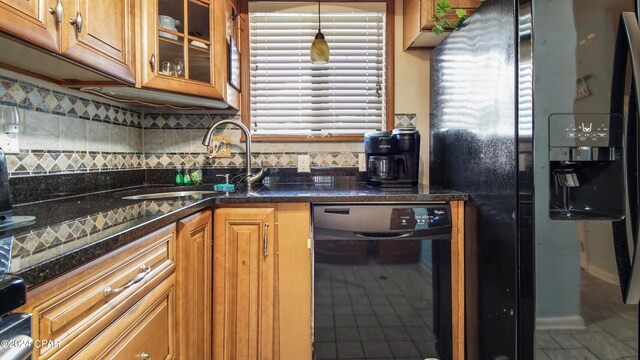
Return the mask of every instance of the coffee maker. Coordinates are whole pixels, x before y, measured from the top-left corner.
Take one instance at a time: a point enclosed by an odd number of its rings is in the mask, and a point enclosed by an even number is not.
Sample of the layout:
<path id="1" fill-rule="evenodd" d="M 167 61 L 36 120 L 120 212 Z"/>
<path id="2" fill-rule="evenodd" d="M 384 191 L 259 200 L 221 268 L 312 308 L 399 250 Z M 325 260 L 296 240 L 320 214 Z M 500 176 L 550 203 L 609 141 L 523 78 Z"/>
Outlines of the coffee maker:
<path id="1" fill-rule="evenodd" d="M 366 133 L 364 137 L 366 159 L 368 179 L 367 183 L 371 186 L 382 187 L 409 187 L 416 186 L 418 182 L 419 151 L 420 145 L 420 133 L 413 127 L 400 127 L 391 131 L 377 131 Z"/>

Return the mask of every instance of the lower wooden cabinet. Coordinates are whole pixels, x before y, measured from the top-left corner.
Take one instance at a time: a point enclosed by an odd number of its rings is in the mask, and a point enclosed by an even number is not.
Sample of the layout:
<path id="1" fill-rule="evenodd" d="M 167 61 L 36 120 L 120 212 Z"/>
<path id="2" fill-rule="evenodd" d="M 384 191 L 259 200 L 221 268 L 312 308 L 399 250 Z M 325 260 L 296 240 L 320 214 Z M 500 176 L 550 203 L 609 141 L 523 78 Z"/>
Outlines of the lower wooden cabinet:
<path id="1" fill-rule="evenodd" d="M 178 359 L 211 359 L 212 331 L 212 278 L 213 274 L 212 259 L 212 211 L 204 211 L 178 221 L 177 257 L 176 261 L 177 291 L 177 324 L 178 346 Z"/>
<path id="2" fill-rule="evenodd" d="M 158 359 L 167 360 L 175 358 L 175 301 L 176 295 L 175 276 L 173 274 L 131 308 L 104 332 L 74 356 L 73 359 L 91 359 L 146 360 Z"/>
<path id="3" fill-rule="evenodd" d="M 274 359 L 274 299 L 275 295 L 274 268 L 276 242 L 275 233 L 275 208 L 226 208 L 215 210 L 214 218 L 214 359 Z"/>
<path id="4" fill-rule="evenodd" d="M 311 359 L 311 285 L 310 204 L 257 204 L 222 207 L 197 213 L 148 235 L 30 291 L 27 304 L 17 311 L 33 313 L 33 339 L 59 342 L 60 347 L 33 349 L 32 359 L 216 359 L 289 359 L 304 360 Z"/>
<path id="5" fill-rule="evenodd" d="M 214 213 L 214 356 L 214 360 L 251 359 L 311 359 L 311 284 L 310 237 L 310 213 L 309 204 L 253 204 L 249 206 L 236 206 L 216 209 Z"/>
<path id="6" fill-rule="evenodd" d="M 31 312 L 33 316 L 32 331 L 34 340 L 57 342 L 60 346 L 35 348 L 32 354 L 32 359 L 70 359 L 87 346 L 91 347 L 91 353 L 96 355 L 88 358 L 95 358 L 104 351 L 106 346 L 117 339 L 111 330 L 116 323 L 123 330 L 127 329 L 133 320 L 122 320 L 122 316 L 131 319 L 131 315 L 122 315 L 134 308 L 144 306 L 139 304 L 162 282 L 174 272 L 175 248 L 175 225 L 172 224 L 66 274 L 29 292 L 27 304 L 17 311 L 24 312 Z M 103 336 L 107 333 L 111 334 L 108 342 Z M 173 307 L 173 299 L 169 305 Z M 171 282 L 169 287 L 174 288 Z"/>

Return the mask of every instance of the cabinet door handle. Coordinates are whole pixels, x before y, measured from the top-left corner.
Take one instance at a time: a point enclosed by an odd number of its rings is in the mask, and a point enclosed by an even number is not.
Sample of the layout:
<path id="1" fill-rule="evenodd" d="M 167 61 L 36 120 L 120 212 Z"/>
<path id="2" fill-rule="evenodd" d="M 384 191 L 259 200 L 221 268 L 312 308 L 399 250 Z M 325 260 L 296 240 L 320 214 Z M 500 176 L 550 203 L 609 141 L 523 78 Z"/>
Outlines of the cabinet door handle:
<path id="1" fill-rule="evenodd" d="M 58 0 L 57 4 L 56 4 L 55 8 L 49 8 L 48 11 L 51 15 L 53 15 L 55 20 L 57 23 L 61 23 L 64 17 L 64 13 L 63 9 L 62 0 Z"/>
<path id="2" fill-rule="evenodd" d="M 152 54 L 149 63 L 150 67 L 152 72 L 155 72 L 156 64 L 156 58 L 155 54 Z"/>
<path id="3" fill-rule="evenodd" d="M 263 242 L 263 252 L 264 258 L 265 260 L 268 256 L 268 233 L 269 223 L 265 223 L 264 227 Z"/>
<path id="4" fill-rule="evenodd" d="M 132 286 L 144 280 L 146 276 L 151 272 L 151 268 L 143 264 L 139 268 L 139 273 L 134 276 L 135 277 L 119 288 L 113 289 L 110 287 L 105 288 L 103 291 L 104 296 L 106 296 L 119 293 Z"/>
<path id="5" fill-rule="evenodd" d="M 83 25 L 83 19 L 81 14 L 79 10 L 75 19 L 71 19 L 69 20 L 70 24 L 75 26 L 78 33 L 81 33 Z"/>
<path id="6" fill-rule="evenodd" d="M 143 360 L 152 360 L 152 359 L 151 355 L 145 352 L 142 352 L 140 356 L 140 359 Z"/>

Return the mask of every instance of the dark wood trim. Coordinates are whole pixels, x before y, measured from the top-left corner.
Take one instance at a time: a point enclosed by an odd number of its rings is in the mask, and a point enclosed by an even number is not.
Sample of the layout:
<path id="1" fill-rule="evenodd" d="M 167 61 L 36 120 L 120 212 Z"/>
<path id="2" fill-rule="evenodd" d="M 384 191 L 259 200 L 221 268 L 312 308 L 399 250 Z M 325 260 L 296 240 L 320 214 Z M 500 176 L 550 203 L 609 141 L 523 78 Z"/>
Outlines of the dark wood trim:
<path id="1" fill-rule="evenodd" d="M 394 86 L 395 18 L 395 0 L 353 0 L 349 1 L 341 0 L 321 0 L 324 2 L 339 2 L 343 3 L 352 2 L 386 2 L 386 47 L 385 51 L 386 63 L 386 129 L 390 130 L 394 128 L 395 107 Z M 241 41 L 241 53 L 245 55 L 241 57 L 241 86 L 243 94 L 241 98 L 241 105 L 240 110 L 242 123 L 250 129 L 251 127 L 250 120 L 251 116 L 250 111 L 250 73 L 248 17 L 248 4 L 250 0 L 239 0 L 240 16 L 244 16 L 246 20 L 241 22 L 241 29 L 240 33 Z M 313 138 L 308 138 L 304 135 L 298 136 L 280 136 L 256 135 L 252 137 L 252 141 L 351 141 L 355 142 L 364 140 L 362 135 L 350 135 L 342 136 L 338 135 L 325 137 Z M 300 0 L 300 2 L 316 2 L 316 0 Z M 262 1 L 283 1 L 281 0 L 259 0 Z M 244 135 L 242 135 L 242 140 L 245 140 Z"/>
<path id="2" fill-rule="evenodd" d="M 363 135 L 335 135 L 320 137 L 308 137 L 304 135 L 252 135 L 252 142 L 321 142 L 337 142 L 346 141 L 363 142 Z"/>

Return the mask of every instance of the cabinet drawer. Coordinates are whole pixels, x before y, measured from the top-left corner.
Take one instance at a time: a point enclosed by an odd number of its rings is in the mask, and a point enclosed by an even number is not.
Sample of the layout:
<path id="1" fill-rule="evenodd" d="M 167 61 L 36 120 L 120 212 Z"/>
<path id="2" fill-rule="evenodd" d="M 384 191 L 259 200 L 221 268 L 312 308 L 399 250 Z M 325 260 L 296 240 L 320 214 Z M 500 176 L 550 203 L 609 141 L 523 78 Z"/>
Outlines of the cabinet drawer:
<path id="1" fill-rule="evenodd" d="M 166 360 L 174 358 L 175 350 L 175 336 L 174 332 L 175 310 L 175 275 L 171 276 L 136 304 L 86 347 L 73 357 L 77 359 L 129 359 L 134 360 L 145 359 L 145 353 L 148 359 L 159 359 Z"/>
<path id="2" fill-rule="evenodd" d="M 34 338 L 42 340 L 52 340 L 59 341 L 60 347 L 38 349 L 36 352 L 40 359 L 66 359 L 83 347 L 163 280 L 174 271 L 175 225 L 171 225 L 142 238 L 118 251 L 115 255 L 104 256 L 64 277 L 66 280 L 58 284 L 54 281 L 49 285 L 54 291 L 48 292 L 49 296 L 42 296 L 43 300 L 33 307 L 34 325 Z M 61 292 L 55 292 L 56 289 L 68 289 Z M 73 283 L 65 283 L 72 279 Z"/>

